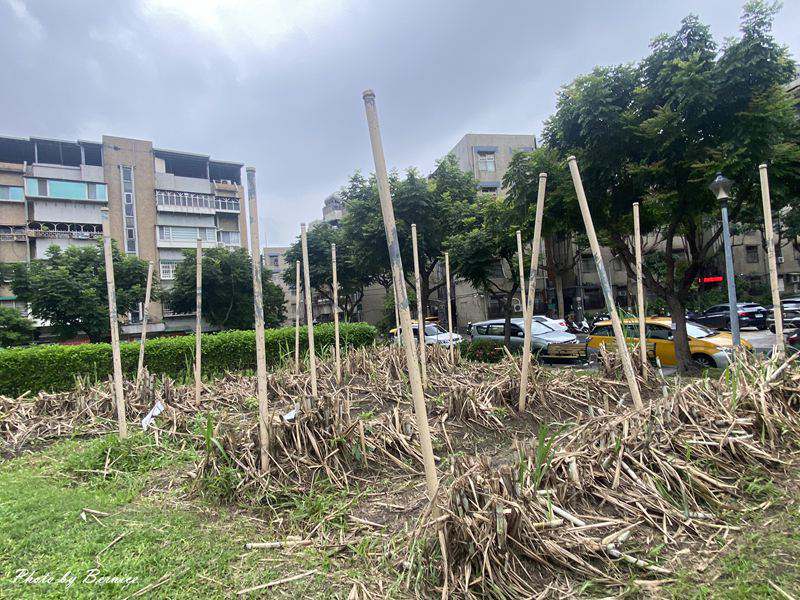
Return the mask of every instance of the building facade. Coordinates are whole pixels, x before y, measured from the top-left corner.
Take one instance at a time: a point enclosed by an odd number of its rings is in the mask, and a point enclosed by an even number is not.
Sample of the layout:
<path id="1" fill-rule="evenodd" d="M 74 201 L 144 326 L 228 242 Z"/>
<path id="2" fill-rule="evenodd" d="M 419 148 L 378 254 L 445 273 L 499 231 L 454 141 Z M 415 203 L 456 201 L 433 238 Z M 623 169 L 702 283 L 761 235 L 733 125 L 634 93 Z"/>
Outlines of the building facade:
<path id="1" fill-rule="evenodd" d="M 150 141 L 103 135 L 101 142 L 0 137 L 0 263 L 25 262 L 45 258 L 50 246 L 66 247 L 96 244 L 102 236 L 100 209 L 108 207 L 111 232 L 121 251 L 153 263 L 162 289 L 169 289 L 184 249 L 195 248 L 198 236 L 205 247 L 246 247 L 245 215 L 242 209 L 244 195 L 241 180 L 241 163 L 213 160 L 207 155 L 156 149 Z M 151 331 L 180 331 L 193 327 L 193 316 L 171 314 L 155 302 L 150 308 Z M 123 333 L 134 334 L 140 330 L 138 310 L 123 327 Z M 7 288 L 1 291 L 6 302 L 15 302 Z"/>

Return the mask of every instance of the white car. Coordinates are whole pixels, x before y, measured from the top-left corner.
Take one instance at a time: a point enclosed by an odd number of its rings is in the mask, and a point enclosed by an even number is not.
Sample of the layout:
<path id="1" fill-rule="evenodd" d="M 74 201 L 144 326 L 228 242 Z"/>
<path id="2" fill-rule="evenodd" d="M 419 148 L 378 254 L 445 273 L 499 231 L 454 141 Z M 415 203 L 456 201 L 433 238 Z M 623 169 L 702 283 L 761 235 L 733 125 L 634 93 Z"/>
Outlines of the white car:
<path id="1" fill-rule="evenodd" d="M 543 315 L 533 315 L 532 319 L 547 326 L 551 329 L 555 331 L 568 331 L 568 327 L 566 321 L 563 319 L 552 319 L 547 317 Z"/>
<path id="2" fill-rule="evenodd" d="M 424 336 L 426 345 L 441 345 L 449 347 L 450 343 L 450 334 L 436 323 L 425 323 Z M 459 344 L 464 340 L 460 334 L 452 333 L 452 341 L 453 345 Z M 412 330 L 415 340 L 419 339 L 419 332 L 417 322 L 412 322 Z M 392 339 L 397 339 L 401 328 L 394 328 L 389 332 Z"/>

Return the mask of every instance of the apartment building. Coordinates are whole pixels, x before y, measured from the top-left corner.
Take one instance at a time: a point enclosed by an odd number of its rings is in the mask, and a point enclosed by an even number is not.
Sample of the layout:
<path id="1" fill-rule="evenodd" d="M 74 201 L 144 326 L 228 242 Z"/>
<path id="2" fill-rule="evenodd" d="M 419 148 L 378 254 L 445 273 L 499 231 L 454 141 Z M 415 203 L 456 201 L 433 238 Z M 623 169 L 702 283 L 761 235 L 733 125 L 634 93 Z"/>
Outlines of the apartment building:
<path id="1" fill-rule="evenodd" d="M 242 163 L 214 160 L 207 155 L 158 149 L 150 141 L 103 135 L 101 141 L 68 141 L 39 138 L 0 137 L 0 262 L 11 263 L 46 258 L 47 249 L 53 245 L 63 247 L 95 244 L 102 236 L 100 209 L 108 208 L 111 233 L 122 251 L 153 263 L 162 289 L 169 289 L 184 248 L 194 248 L 198 237 L 202 238 L 204 247 L 235 247 L 244 245 L 246 240 L 245 216 L 242 207 L 244 196 L 241 180 Z M 192 328 L 192 316 L 170 314 L 157 302 L 150 309 L 152 331 L 177 331 Z M 138 311 L 123 328 L 124 334 L 136 334 L 140 329 Z M 0 293 L 6 303 L 16 302 L 5 287 Z"/>
<path id="2" fill-rule="evenodd" d="M 292 266 L 286 259 L 286 253 L 290 247 L 280 247 L 272 246 L 263 248 L 262 254 L 264 262 L 264 268 L 269 270 L 271 281 L 283 290 L 286 301 L 286 308 L 284 324 L 287 325 L 294 324 L 298 308 L 302 311 L 303 305 L 301 300 L 299 308 L 295 302 L 295 290 L 294 285 L 289 285 L 284 281 L 283 276 L 284 270 L 288 267 Z M 301 323 L 304 322 L 304 316 L 301 312 Z"/>
<path id="3" fill-rule="evenodd" d="M 537 144 L 535 136 L 530 134 L 476 134 L 470 133 L 463 136 L 455 146 L 448 152 L 455 156 L 461 169 L 466 172 L 472 173 L 478 183 L 478 188 L 481 192 L 490 193 L 499 193 L 502 187 L 502 180 L 509 166 L 514 153 L 521 151 L 530 151 L 536 148 Z"/>

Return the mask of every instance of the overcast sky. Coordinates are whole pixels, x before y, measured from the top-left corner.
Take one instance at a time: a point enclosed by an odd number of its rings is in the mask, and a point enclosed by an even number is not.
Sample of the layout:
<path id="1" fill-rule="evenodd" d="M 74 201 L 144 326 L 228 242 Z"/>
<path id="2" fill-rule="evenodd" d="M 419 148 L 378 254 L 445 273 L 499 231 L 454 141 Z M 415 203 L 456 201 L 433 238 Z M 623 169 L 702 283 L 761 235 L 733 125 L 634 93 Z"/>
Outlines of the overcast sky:
<path id="1" fill-rule="evenodd" d="M 154 140 L 156 147 L 200 153 L 256 166 L 263 239 L 270 245 L 286 245 L 298 234 L 300 222 L 320 218 L 323 198 L 340 188 L 357 168 L 371 173 L 372 162 L 361 94 L 366 87 L 375 89 L 388 165 L 401 169 L 416 165 L 425 173 L 466 133 L 540 133 L 543 120 L 552 113 L 558 88 L 596 65 L 634 61 L 646 54 L 652 36 L 676 30 L 682 17 L 693 11 L 710 24 L 718 42 L 737 33 L 740 0 L 593 0 L 463 1 L 235 0 L 0 0 L 0 49 L 4 58 L 0 114 L 0 134 L 95 140 L 106 134 Z M 800 48 L 800 0 L 788 0 L 775 25 L 775 35 L 797 55 Z"/>

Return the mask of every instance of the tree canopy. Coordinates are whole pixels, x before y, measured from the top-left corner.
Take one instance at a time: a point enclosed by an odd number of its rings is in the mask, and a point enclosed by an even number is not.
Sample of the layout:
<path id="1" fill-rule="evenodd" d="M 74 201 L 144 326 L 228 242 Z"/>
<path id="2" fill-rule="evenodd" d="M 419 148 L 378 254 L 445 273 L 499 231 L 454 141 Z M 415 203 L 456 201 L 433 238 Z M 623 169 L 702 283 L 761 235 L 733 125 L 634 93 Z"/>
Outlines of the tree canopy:
<path id="1" fill-rule="evenodd" d="M 28 265 L 19 263 L 15 268 L 12 289 L 20 300 L 29 304 L 31 315 L 50 322 L 61 339 L 69 339 L 82 331 L 94 342 L 110 338 L 110 327 L 105 266 L 102 244 L 88 246 L 69 246 L 65 250 L 53 245 L 46 251 L 46 259 L 34 260 Z M 115 242 L 111 242 L 118 312 L 121 316 L 135 309 L 144 300 L 148 263 L 134 256 L 121 254 Z"/>
<path id="2" fill-rule="evenodd" d="M 7 347 L 23 345 L 30 343 L 33 339 L 35 334 L 35 327 L 33 321 L 27 317 L 23 316 L 17 309 L 8 307 L 0 307 L 0 347 Z"/>
<path id="3" fill-rule="evenodd" d="M 252 329 L 254 325 L 252 266 L 250 255 L 244 248 L 209 248 L 202 251 L 202 307 L 203 317 L 208 323 L 226 329 Z M 196 307 L 196 249 L 187 249 L 183 251 L 184 259 L 177 265 L 173 286 L 166 294 L 166 304 L 172 310 L 179 313 L 193 312 Z M 263 269 L 262 274 L 262 286 L 265 327 L 276 327 L 282 324 L 285 316 L 285 300 L 283 290 L 271 281 L 269 270 Z"/>

